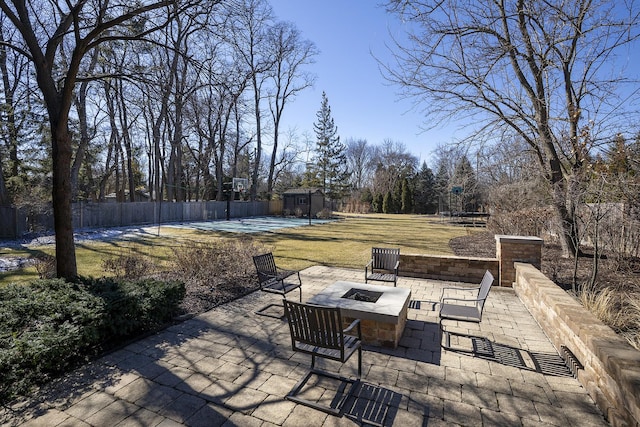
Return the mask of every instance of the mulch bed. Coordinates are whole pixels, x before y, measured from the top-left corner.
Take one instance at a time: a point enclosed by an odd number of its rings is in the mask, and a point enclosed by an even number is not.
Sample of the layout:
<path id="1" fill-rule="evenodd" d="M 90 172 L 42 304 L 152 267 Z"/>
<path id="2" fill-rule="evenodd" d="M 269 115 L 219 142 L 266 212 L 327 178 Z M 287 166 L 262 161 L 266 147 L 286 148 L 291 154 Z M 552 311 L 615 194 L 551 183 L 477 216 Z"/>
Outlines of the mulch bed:
<path id="1" fill-rule="evenodd" d="M 640 261 L 631 259 L 622 263 L 607 259 L 600 259 L 599 263 L 597 284 L 602 287 L 606 286 L 624 290 L 630 286 L 637 289 L 640 285 Z M 548 277 L 560 286 L 568 290 L 572 289 L 575 261 L 573 257 L 563 257 L 562 250 L 559 244 L 545 242 L 542 249 L 542 262 L 541 271 Z M 452 239 L 449 245 L 456 256 L 496 257 L 496 244 L 493 232 L 478 232 Z M 579 257 L 576 272 L 576 283 L 580 286 L 589 282 L 593 268 L 593 257 L 588 252 L 583 256 Z"/>

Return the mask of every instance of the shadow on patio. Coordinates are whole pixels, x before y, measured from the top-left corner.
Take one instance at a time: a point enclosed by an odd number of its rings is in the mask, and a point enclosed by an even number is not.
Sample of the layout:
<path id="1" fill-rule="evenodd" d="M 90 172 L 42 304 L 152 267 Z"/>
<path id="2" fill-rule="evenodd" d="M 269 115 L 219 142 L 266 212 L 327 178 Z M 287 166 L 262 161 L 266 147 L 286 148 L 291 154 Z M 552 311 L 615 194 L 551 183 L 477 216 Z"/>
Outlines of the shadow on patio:
<path id="1" fill-rule="evenodd" d="M 466 345 L 470 352 L 444 351 L 440 349 L 436 302 L 445 283 L 418 279 L 400 278 L 397 286 L 410 288 L 412 293 L 407 325 L 397 349 L 364 346 L 362 381 L 351 398 L 345 403 L 343 416 L 338 418 L 289 401 L 283 398 L 304 374 L 310 363 L 309 356 L 292 352 L 287 321 L 255 315 L 253 311 L 276 297 L 258 292 L 219 307 L 112 353 L 44 389 L 33 398 L 2 410 L 0 421 L 9 425 L 135 425 L 248 426 L 277 425 L 290 426 L 379 425 L 383 426 L 428 425 L 606 425 L 602 415 L 586 392 L 571 375 L 547 338 L 511 290 L 494 288 L 489 296 L 481 325 L 453 325 L 453 331 L 462 335 L 456 344 Z M 364 272 L 319 266 L 301 271 L 304 301 L 337 280 L 362 282 Z M 330 404 L 340 399 L 341 384 L 310 380 L 308 393 Z M 354 358 L 343 365 L 322 360 L 325 368 L 349 377 L 357 371 Z"/>

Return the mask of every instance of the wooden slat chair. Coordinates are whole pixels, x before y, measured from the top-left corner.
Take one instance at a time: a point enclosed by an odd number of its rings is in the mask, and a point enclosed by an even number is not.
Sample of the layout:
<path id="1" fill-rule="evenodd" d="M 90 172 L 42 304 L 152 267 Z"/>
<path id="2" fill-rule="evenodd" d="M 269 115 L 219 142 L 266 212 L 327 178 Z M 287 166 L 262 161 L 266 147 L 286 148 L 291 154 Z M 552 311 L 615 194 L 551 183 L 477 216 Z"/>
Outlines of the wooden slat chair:
<path id="1" fill-rule="evenodd" d="M 300 303 L 302 300 L 300 275 L 298 271 L 281 269 L 277 267 L 272 252 L 252 257 L 256 268 L 260 289 L 265 292 L 281 295 L 285 300 L 287 294 L 293 290 L 298 289 L 300 293 L 299 297 Z M 283 316 L 274 315 L 267 312 L 271 307 L 283 305 L 277 303 L 271 303 L 256 311 L 256 314 L 276 318 L 280 318 Z"/>
<path id="2" fill-rule="evenodd" d="M 340 310 L 336 307 L 327 307 L 310 304 L 305 304 L 284 300 L 285 313 L 289 325 L 293 350 L 311 355 L 311 366 L 306 374 L 293 388 L 286 398 L 292 401 L 335 415 L 340 415 L 344 404 L 358 386 L 362 373 L 362 356 L 360 319 L 356 319 L 344 330 Z M 314 374 L 320 376 L 332 378 L 351 384 L 349 392 L 338 399 L 334 399 L 335 405 L 328 406 L 301 398 L 298 395 L 309 379 Z M 358 372 L 357 379 L 351 379 L 315 367 L 316 357 L 324 358 L 345 363 L 357 349 L 358 353 Z M 355 335 L 347 334 L 355 329 Z"/>
<path id="3" fill-rule="evenodd" d="M 458 321 L 480 323 L 482 319 L 483 309 L 494 279 L 493 275 L 487 269 L 479 286 L 473 287 L 450 287 L 444 288 L 440 299 L 439 320 L 441 336 L 445 335 L 445 344 L 442 348 L 451 349 L 450 338 L 451 333 L 444 331 L 443 320 L 454 320 Z M 446 292 L 452 290 L 461 291 L 465 291 L 469 293 L 466 298 L 458 297 L 446 297 Z"/>
<path id="4" fill-rule="evenodd" d="M 370 280 L 394 283 L 396 287 L 399 267 L 400 252 L 400 248 L 381 248 L 373 247 L 371 259 L 365 267 L 365 284 Z"/>

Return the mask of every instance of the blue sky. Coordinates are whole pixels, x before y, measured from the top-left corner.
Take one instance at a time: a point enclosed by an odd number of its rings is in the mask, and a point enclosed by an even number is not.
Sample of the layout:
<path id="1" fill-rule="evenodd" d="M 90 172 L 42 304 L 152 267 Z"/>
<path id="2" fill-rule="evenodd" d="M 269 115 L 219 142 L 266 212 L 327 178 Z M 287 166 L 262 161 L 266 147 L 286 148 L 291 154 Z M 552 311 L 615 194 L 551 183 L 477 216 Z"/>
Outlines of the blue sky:
<path id="1" fill-rule="evenodd" d="M 314 141 L 313 125 L 320 105 L 322 92 L 326 91 L 338 132 L 343 142 L 348 138 L 362 138 L 374 145 L 378 145 L 387 138 L 404 143 L 408 150 L 433 168 L 435 163 L 432 154 L 436 146 L 447 144 L 468 136 L 466 131 L 451 123 L 448 127 L 438 127 L 425 131 L 425 117 L 413 107 L 412 100 L 398 97 L 399 88 L 391 85 L 385 80 L 372 53 L 383 61 L 390 58 L 391 54 L 385 44 L 392 45 L 392 36 L 402 39 L 405 32 L 402 25 L 394 15 L 388 14 L 379 4 L 383 0 L 269 0 L 277 19 L 294 22 L 302 33 L 303 37 L 314 42 L 320 51 L 315 63 L 307 69 L 318 76 L 315 86 L 301 93 L 285 111 L 282 132 L 294 127 L 298 136 L 303 141 L 305 132 Z M 621 56 L 611 65 L 619 68 L 637 79 L 640 73 L 634 57 L 637 53 L 638 43 L 619 52 Z M 627 90 L 637 91 L 638 87 L 634 85 Z"/>
<path id="2" fill-rule="evenodd" d="M 390 44 L 390 32 L 395 35 L 402 35 L 401 24 L 373 0 L 329 0 L 317 1 L 295 0 L 269 0 L 278 19 L 295 23 L 305 38 L 314 42 L 320 52 L 314 64 L 307 68 L 317 76 L 316 85 L 301 93 L 284 112 L 283 132 L 294 127 L 300 138 L 306 132 L 313 137 L 313 124 L 320 106 L 322 91 L 326 92 L 338 132 L 343 142 L 348 138 L 366 139 L 369 144 L 378 145 L 387 138 L 404 143 L 410 152 L 433 167 L 430 155 L 437 145 L 451 142 L 455 136 L 451 129 L 435 129 L 423 132 L 424 117 L 413 108 L 411 100 L 401 100 L 397 93 L 399 88 L 391 85 L 384 79 L 372 54 L 382 59 L 390 55 L 384 43 Z"/>

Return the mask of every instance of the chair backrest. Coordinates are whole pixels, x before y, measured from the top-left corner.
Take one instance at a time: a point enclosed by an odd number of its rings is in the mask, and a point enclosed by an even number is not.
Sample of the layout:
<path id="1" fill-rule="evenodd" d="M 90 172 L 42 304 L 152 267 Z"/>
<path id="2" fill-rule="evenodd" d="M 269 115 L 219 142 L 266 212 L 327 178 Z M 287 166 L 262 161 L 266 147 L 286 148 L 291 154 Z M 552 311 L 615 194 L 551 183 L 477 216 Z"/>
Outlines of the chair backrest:
<path id="1" fill-rule="evenodd" d="M 274 278 L 277 274 L 277 269 L 274 258 L 272 253 L 264 253 L 266 254 L 258 255 L 253 257 L 254 264 L 258 275 L 258 279 L 260 283 L 267 281 Z"/>
<path id="2" fill-rule="evenodd" d="M 400 255 L 400 248 L 381 248 L 373 247 L 372 251 L 373 269 L 381 269 L 390 270 L 394 269 L 396 264 L 399 259 Z"/>
<path id="3" fill-rule="evenodd" d="M 482 313 L 483 307 L 485 302 L 487 298 L 492 285 L 494 281 L 493 276 L 488 269 L 484 275 L 482 280 L 480 286 L 478 293 L 478 301 L 480 313 Z"/>
<path id="4" fill-rule="evenodd" d="M 287 300 L 283 300 L 284 306 L 290 329 L 293 349 L 303 351 L 299 344 L 307 344 L 313 347 L 336 350 L 340 350 L 343 358 L 344 356 L 344 337 L 342 321 L 339 307 L 327 307 L 301 303 Z"/>

